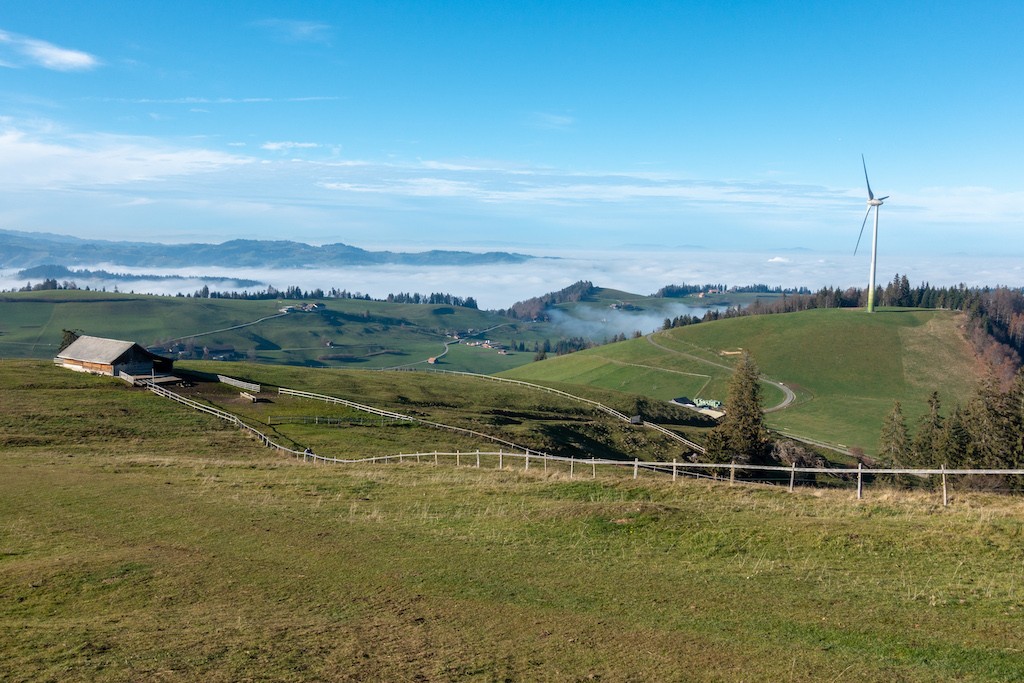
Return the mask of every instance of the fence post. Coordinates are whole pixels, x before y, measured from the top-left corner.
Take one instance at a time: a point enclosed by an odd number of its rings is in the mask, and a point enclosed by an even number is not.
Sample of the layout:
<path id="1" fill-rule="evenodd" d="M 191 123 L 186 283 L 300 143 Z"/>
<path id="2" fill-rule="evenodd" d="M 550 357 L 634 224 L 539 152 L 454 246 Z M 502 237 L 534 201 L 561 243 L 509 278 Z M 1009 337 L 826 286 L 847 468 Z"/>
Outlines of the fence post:
<path id="1" fill-rule="evenodd" d="M 638 458 L 635 458 L 634 461 L 633 476 L 634 480 L 638 478 Z"/>
<path id="2" fill-rule="evenodd" d="M 529 468 L 530 456 L 529 450 L 526 451 L 525 464 L 524 471 L 528 471 Z"/>
<path id="3" fill-rule="evenodd" d="M 436 449 L 434 452 L 434 465 L 436 466 L 438 463 L 438 455 Z"/>
<path id="4" fill-rule="evenodd" d="M 858 500 L 862 499 L 862 473 L 863 463 L 858 462 L 858 466 L 857 489 L 857 498 Z"/>
<path id="5" fill-rule="evenodd" d="M 591 459 L 592 463 L 592 478 L 596 478 L 596 460 L 594 456 L 593 455 Z"/>
<path id="6" fill-rule="evenodd" d="M 735 477 L 735 460 L 730 465 L 730 486 L 734 485 Z"/>
<path id="7" fill-rule="evenodd" d="M 456 456 L 456 461 L 457 459 L 456 466 L 458 467 L 460 466 L 461 458 L 460 450 L 459 452 L 457 449 Z"/>
<path id="8" fill-rule="evenodd" d="M 543 470 L 545 473 L 547 472 L 548 460 L 547 454 L 546 453 L 542 455 L 543 466 Z"/>
<path id="9" fill-rule="evenodd" d="M 420 455 L 418 452 L 416 455 L 416 462 L 419 463 L 420 461 Z"/>
<path id="10" fill-rule="evenodd" d="M 947 483 L 945 469 L 946 469 L 944 464 L 941 465 L 942 473 L 942 485 L 943 505 L 944 507 L 948 505 L 947 487 Z"/>
<path id="11" fill-rule="evenodd" d="M 499 449 L 499 469 L 503 469 L 503 453 L 502 449 Z"/>
<path id="12" fill-rule="evenodd" d="M 476 467 L 479 468 L 480 466 L 480 453 L 479 449 L 477 449 L 476 454 Z"/>
<path id="13" fill-rule="evenodd" d="M 677 467 L 676 460 L 674 457 L 672 467 L 672 481 L 675 482 L 677 478 Z"/>
<path id="14" fill-rule="evenodd" d="M 796 468 L 796 462 L 794 461 L 792 465 L 789 488 L 789 492 L 793 493 L 794 489 Z"/>
<path id="15" fill-rule="evenodd" d="M 573 479 L 574 475 L 574 456 L 571 456 L 570 461 L 570 479 Z"/>

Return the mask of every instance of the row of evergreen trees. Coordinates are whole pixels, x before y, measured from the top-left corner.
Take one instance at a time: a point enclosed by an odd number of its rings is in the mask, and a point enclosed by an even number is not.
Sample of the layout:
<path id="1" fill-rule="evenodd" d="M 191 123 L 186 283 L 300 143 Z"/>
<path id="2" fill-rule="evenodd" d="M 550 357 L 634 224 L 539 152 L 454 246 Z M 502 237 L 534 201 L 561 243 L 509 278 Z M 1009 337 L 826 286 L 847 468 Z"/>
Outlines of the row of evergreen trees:
<path id="1" fill-rule="evenodd" d="M 986 380 L 966 405 L 956 406 L 944 415 L 939 394 L 933 391 L 928 401 L 928 409 L 911 432 L 898 400 L 883 423 L 877 460 L 878 466 L 913 469 L 937 469 L 941 466 L 951 469 L 1024 469 L 1024 367 L 1007 387 L 1002 386 L 993 376 Z M 706 441 L 708 462 L 735 462 L 739 464 L 779 464 L 784 450 L 789 458 L 806 458 L 809 454 L 802 448 L 788 449 L 773 441 L 764 423 L 760 405 L 761 391 L 758 368 L 749 355 L 744 355 L 731 377 L 726 403 L 727 412 L 720 424 L 710 431 Z M 1012 475 L 1001 481 L 994 478 L 970 480 L 971 485 L 991 487 L 1006 484 L 1015 489 L 1024 486 L 1024 476 Z M 899 484 L 919 484 L 925 481 L 911 476 L 894 477 Z"/>
<path id="2" fill-rule="evenodd" d="M 1024 369 L 1020 369 L 1009 386 L 1002 386 L 993 378 L 984 381 L 967 405 L 954 407 L 944 415 L 938 393 L 933 392 L 928 401 L 928 411 L 910 431 L 899 402 L 895 402 L 893 408 L 884 421 L 880 437 L 879 459 L 883 463 L 902 468 L 937 468 L 944 465 L 948 468 L 975 469 L 1024 469 Z M 1024 483 L 1024 477 L 1018 477 L 1017 484 Z"/>
<path id="3" fill-rule="evenodd" d="M 963 311 L 967 316 L 966 332 L 976 351 L 995 372 L 1000 381 L 1009 382 L 1024 359 L 1024 289 L 1003 287 L 968 287 L 964 284 L 948 287 L 938 287 L 925 283 L 911 287 L 908 276 L 897 273 L 888 285 L 876 287 L 876 300 L 880 305 Z M 664 329 L 741 316 L 783 313 L 823 308 L 865 307 L 868 290 L 856 288 L 838 289 L 827 286 L 812 294 L 784 295 L 771 301 L 758 300 L 746 307 L 731 307 L 724 311 L 708 310 L 703 317 L 685 315 L 664 319 Z"/>

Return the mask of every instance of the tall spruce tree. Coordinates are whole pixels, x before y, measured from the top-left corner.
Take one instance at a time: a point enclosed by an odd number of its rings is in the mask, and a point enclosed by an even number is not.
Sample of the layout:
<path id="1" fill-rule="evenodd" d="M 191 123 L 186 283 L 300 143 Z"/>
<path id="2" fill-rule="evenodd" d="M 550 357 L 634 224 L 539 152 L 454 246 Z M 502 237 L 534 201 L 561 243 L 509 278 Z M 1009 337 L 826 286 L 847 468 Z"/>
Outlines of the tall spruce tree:
<path id="1" fill-rule="evenodd" d="M 714 429 L 715 434 L 708 441 L 708 457 L 714 461 L 721 462 L 733 461 L 744 464 L 754 464 L 764 462 L 770 450 L 770 440 L 764 424 L 761 397 L 760 373 L 756 364 L 749 354 L 744 353 L 731 378 L 725 405 L 726 413 L 720 425 Z"/>
<path id="2" fill-rule="evenodd" d="M 933 391 L 928 401 L 929 411 L 922 418 L 912 442 L 912 454 L 911 461 L 915 467 L 937 467 L 944 463 L 944 456 L 942 452 L 943 418 L 940 413 L 941 404 L 938 392 Z"/>
<path id="3" fill-rule="evenodd" d="M 908 456 L 910 452 L 910 440 L 900 401 L 894 401 L 893 407 L 883 422 L 879 444 L 879 456 L 882 462 L 897 468 L 906 467 L 908 463 Z"/>
<path id="4" fill-rule="evenodd" d="M 952 468 L 958 468 L 964 466 L 968 461 L 971 445 L 971 436 L 966 424 L 961 408 L 957 405 L 944 421 L 940 442 L 940 463 Z"/>

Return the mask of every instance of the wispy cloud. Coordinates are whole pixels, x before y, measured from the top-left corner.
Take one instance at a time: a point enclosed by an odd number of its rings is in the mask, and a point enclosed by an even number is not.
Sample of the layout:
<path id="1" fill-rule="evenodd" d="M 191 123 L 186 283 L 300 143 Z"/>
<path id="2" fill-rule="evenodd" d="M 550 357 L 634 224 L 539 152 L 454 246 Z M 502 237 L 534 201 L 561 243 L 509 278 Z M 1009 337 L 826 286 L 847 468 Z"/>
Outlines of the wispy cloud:
<path id="1" fill-rule="evenodd" d="M 271 18 L 251 23 L 253 26 L 267 30 L 277 39 L 286 42 L 310 42 L 328 44 L 330 43 L 332 27 L 328 24 L 320 22 Z"/>
<path id="2" fill-rule="evenodd" d="M 612 173 L 569 173 L 546 169 L 499 168 L 425 161 L 406 166 L 392 164 L 375 172 L 360 170 L 357 177 L 334 180 L 324 179 L 320 185 L 328 189 L 424 197 L 458 197 L 492 203 L 599 204 L 659 200 L 765 208 L 783 208 L 788 211 L 846 205 L 846 198 L 826 188 L 791 185 L 769 182 L 741 182 L 711 181 L 644 174 Z"/>
<path id="3" fill-rule="evenodd" d="M 534 112 L 528 117 L 528 122 L 532 127 L 553 130 L 564 130 L 569 128 L 574 125 L 575 120 L 572 116 L 554 114 L 542 112 Z"/>
<path id="4" fill-rule="evenodd" d="M 272 151 L 287 151 L 297 149 L 309 149 L 322 147 L 319 143 L 309 142 L 281 141 L 269 141 L 261 144 L 261 149 Z"/>
<path id="5" fill-rule="evenodd" d="M 27 66 L 35 66 L 58 71 L 83 71 L 93 69 L 101 65 L 100 59 L 88 53 L 55 45 L 46 41 L 0 30 L 0 66 L 11 68 Z"/>
<path id="6" fill-rule="evenodd" d="M 213 98 L 196 96 L 168 98 L 91 98 L 96 101 L 135 104 L 178 104 L 182 105 L 229 104 L 301 103 L 305 102 L 334 101 L 341 99 L 337 96 L 300 96 L 279 98 L 269 97 L 227 97 Z"/>
<path id="7" fill-rule="evenodd" d="M 17 188 L 43 190 L 60 188 L 106 186 L 209 172 L 251 163 L 251 158 L 201 148 L 177 146 L 147 137 L 97 134 L 72 134 L 46 121 L 18 125 L 8 119 L 0 121 L 0 183 L 9 189 Z"/>

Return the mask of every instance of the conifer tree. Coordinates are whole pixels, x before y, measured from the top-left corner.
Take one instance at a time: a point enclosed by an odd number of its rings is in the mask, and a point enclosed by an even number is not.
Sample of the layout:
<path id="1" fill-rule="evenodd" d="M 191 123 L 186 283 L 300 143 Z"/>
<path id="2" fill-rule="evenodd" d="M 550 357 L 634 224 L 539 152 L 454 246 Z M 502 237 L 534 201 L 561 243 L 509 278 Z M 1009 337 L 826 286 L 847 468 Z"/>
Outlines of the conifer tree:
<path id="1" fill-rule="evenodd" d="M 907 460 L 910 450 L 910 443 L 908 431 L 900 402 L 894 401 L 893 408 L 884 420 L 880 436 L 879 449 L 879 456 L 882 461 L 893 467 L 899 468 L 908 466 Z"/>
<path id="2" fill-rule="evenodd" d="M 938 393 L 933 391 L 928 401 L 929 411 L 922 418 L 912 443 L 912 456 L 911 461 L 915 467 L 937 467 L 945 462 L 942 451 L 943 419 L 940 413 L 941 402 Z"/>
<path id="3" fill-rule="evenodd" d="M 764 423 L 761 399 L 760 373 L 756 364 L 746 352 L 732 375 L 725 404 L 726 412 L 721 424 L 713 430 L 716 434 L 708 441 L 708 455 L 713 461 L 724 462 L 734 460 L 739 463 L 752 464 L 763 462 L 768 454 L 770 442 Z"/>
<path id="4" fill-rule="evenodd" d="M 58 352 L 61 352 L 77 340 L 80 335 L 78 332 L 70 330 L 64 329 L 62 331 L 62 340 L 59 347 Z"/>
<path id="5" fill-rule="evenodd" d="M 944 464 L 948 467 L 953 468 L 961 467 L 968 462 L 971 437 L 964 420 L 962 411 L 958 405 L 944 421 L 939 443 L 940 460 L 939 465 Z"/>

